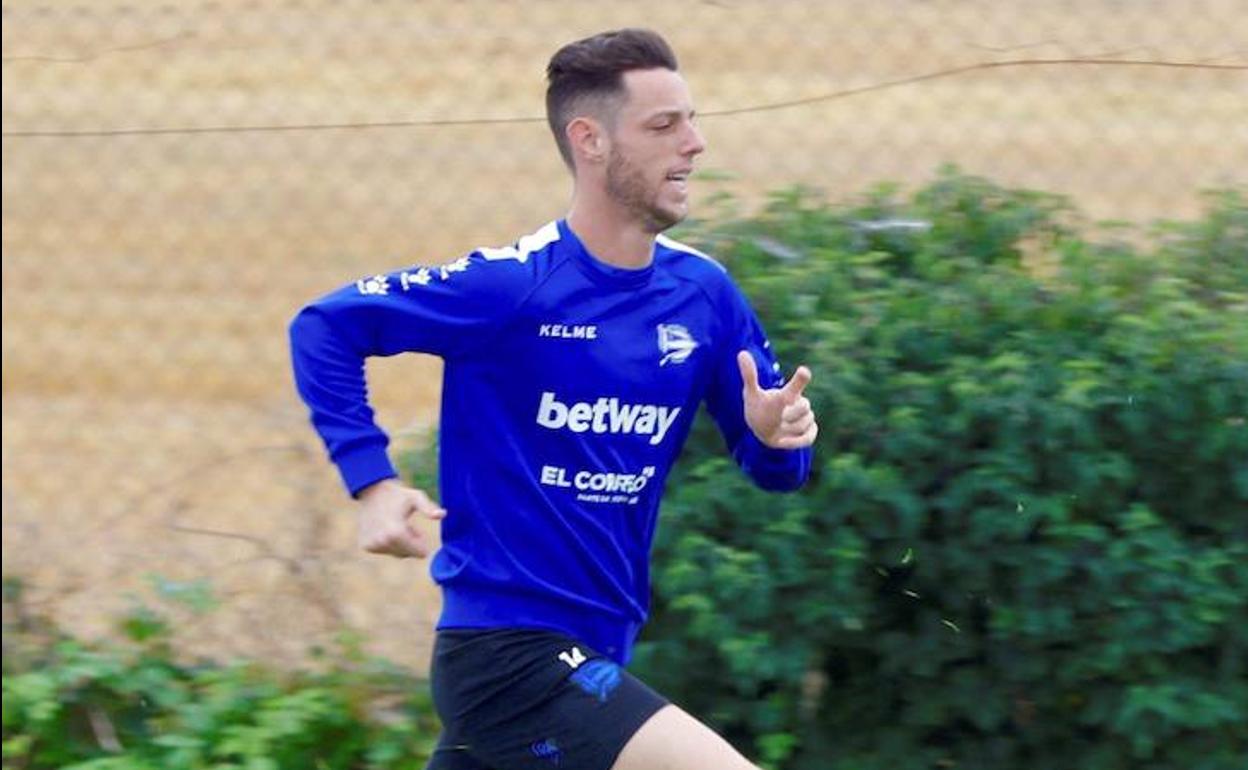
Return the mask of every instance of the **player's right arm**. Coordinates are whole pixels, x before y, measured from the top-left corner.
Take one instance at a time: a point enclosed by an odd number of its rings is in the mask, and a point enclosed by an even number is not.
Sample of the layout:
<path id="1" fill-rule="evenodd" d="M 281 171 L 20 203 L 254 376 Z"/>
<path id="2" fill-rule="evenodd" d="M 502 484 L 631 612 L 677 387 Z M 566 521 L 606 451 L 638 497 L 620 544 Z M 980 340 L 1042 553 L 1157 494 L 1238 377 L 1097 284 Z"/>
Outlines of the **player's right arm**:
<path id="1" fill-rule="evenodd" d="M 397 475 L 386 453 L 388 438 L 376 422 L 368 399 L 364 363 L 369 356 L 389 356 L 405 352 L 421 352 L 452 359 L 487 339 L 522 299 L 532 280 L 532 263 L 521 259 L 486 258 L 481 252 L 476 252 L 446 266 L 402 270 L 356 281 L 309 304 L 298 313 L 288 328 L 295 384 L 311 415 L 311 420 L 350 493 L 356 497 L 371 486 Z"/>

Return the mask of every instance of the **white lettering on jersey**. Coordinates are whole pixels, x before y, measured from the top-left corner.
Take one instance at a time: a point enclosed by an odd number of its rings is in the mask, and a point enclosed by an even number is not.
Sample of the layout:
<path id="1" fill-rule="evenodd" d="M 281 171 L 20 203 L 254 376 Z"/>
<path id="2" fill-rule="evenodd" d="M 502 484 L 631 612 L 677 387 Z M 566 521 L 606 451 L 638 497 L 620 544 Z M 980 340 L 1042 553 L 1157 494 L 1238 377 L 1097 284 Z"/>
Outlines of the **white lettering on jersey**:
<path id="1" fill-rule="evenodd" d="M 361 295 L 384 295 L 388 294 L 389 286 L 388 277 L 384 275 L 379 274 L 368 278 L 362 279 L 356 282 L 357 289 Z"/>
<path id="2" fill-rule="evenodd" d="M 465 256 L 444 265 L 435 268 L 439 273 L 442 280 L 444 281 L 448 280 L 451 274 L 467 270 L 470 265 L 470 258 Z"/>
<path id="3" fill-rule="evenodd" d="M 587 661 L 587 658 L 579 648 L 574 646 L 571 650 L 559 653 L 558 658 L 574 670 Z"/>
<path id="4" fill-rule="evenodd" d="M 679 415 L 682 408 L 643 404 L 621 404 L 618 398 L 601 397 L 594 402 L 561 403 L 554 392 L 543 392 L 536 420 L 539 425 L 554 430 L 566 428 L 575 433 L 583 432 L 648 435 L 650 445 L 659 445 Z"/>
<path id="5" fill-rule="evenodd" d="M 455 273 L 463 272 L 471 266 L 470 257 L 462 257 L 454 261 L 441 266 L 414 268 L 410 271 L 406 270 L 399 272 L 399 278 L 402 289 L 406 292 L 414 287 L 427 286 L 435 277 L 439 277 L 442 281 L 446 281 Z"/>
<path id="6" fill-rule="evenodd" d="M 421 267 L 413 272 L 403 271 L 400 275 L 400 280 L 403 290 L 406 291 L 413 286 L 426 286 L 432 279 L 432 275 L 429 269 Z"/>
<path id="7" fill-rule="evenodd" d="M 538 337 L 545 337 L 567 339 L 598 339 L 598 326 L 592 325 L 540 324 Z"/>
<path id="8" fill-rule="evenodd" d="M 544 465 L 541 470 L 540 481 L 542 485 L 564 488 L 573 488 L 578 491 L 635 494 L 641 492 L 655 475 L 656 471 L 655 466 L 646 466 L 638 473 L 595 472 L 582 470 L 570 475 L 566 467 Z"/>

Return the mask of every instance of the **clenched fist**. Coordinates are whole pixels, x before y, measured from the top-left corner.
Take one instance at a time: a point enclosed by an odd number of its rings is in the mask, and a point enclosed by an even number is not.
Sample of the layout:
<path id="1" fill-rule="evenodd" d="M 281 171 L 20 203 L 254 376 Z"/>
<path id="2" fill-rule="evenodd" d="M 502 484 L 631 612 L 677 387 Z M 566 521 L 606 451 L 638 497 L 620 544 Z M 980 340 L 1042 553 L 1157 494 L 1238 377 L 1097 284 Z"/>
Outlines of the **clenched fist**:
<path id="1" fill-rule="evenodd" d="M 387 479 L 367 487 L 359 495 L 358 541 L 361 548 L 370 553 L 388 555 L 400 558 L 425 558 L 431 550 L 427 537 L 421 534 L 410 522 L 413 513 L 434 521 L 445 518 L 446 511 L 431 500 L 425 492 L 404 485 L 394 479 Z"/>

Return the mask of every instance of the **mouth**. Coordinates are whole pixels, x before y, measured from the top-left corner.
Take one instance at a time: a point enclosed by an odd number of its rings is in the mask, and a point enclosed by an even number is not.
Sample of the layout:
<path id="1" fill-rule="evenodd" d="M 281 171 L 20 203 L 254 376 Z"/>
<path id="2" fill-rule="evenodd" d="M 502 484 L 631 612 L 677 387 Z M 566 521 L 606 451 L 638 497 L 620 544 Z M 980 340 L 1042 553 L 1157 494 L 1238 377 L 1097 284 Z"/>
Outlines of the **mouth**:
<path id="1" fill-rule="evenodd" d="M 692 168 L 685 168 L 670 172 L 665 177 L 665 181 L 673 184 L 677 190 L 683 193 L 687 191 L 688 179 L 692 172 Z"/>

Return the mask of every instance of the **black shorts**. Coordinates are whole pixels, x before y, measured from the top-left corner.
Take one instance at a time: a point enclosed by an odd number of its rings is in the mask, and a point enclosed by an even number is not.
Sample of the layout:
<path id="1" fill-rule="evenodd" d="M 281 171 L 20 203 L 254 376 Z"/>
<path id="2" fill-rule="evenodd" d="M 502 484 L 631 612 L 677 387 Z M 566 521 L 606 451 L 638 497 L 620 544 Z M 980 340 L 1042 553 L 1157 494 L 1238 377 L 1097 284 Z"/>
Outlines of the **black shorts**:
<path id="1" fill-rule="evenodd" d="M 431 672 L 433 701 L 445 728 L 427 770 L 609 770 L 627 742 L 648 719 L 669 702 L 612 661 L 565 634 L 529 629 L 459 629 L 437 632 Z"/>

